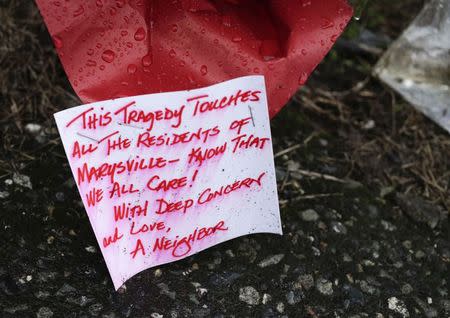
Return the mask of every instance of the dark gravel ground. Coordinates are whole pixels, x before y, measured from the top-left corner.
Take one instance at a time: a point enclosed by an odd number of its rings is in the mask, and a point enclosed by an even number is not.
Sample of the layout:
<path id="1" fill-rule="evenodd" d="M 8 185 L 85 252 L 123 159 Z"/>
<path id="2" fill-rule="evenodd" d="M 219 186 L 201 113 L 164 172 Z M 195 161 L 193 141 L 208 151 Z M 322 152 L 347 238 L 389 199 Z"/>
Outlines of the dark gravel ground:
<path id="1" fill-rule="evenodd" d="M 45 153 L 22 172 L 31 177 L 32 189 L 18 178 L 4 180 L 10 196 L 3 200 L 0 263 L 0 309 L 3 317 L 92 317 L 277 317 L 281 316 L 340 317 L 445 317 L 450 315 L 450 302 L 448 292 L 450 245 L 445 233 L 449 226 L 439 222 L 439 215 L 425 219 L 434 227 L 409 218 L 399 210 L 394 209 L 377 194 L 354 182 L 339 182 L 316 179 L 306 179 L 297 175 L 298 165 L 292 158 L 280 158 L 276 164 L 281 184 L 288 173 L 293 175 L 291 181 L 300 183 L 305 194 L 292 196 L 290 191 L 281 191 L 284 236 L 256 235 L 236 239 L 184 260 L 139 274 L 126 283 L 127 287 L 115 292 L 73 182 L 65 159 Z M 339 140 L 318 139 L 310 144 L 307 157 L 312 161 L 333 149 Z M 291 155 L 305 157 L 305 151 L 298 150 Z M 277 121 L 291 117 L 284 113 Z M 328 195 L 317 198 L 317 193 Z M 302 164 L 308 168 L 315 164 Z M 327 169 L 340 169 L 337 165 Z"/>
<path id="2" fill-rule="evenodd" d="M 272 123 L 284 236 L 254 235 L 233 240 L 181 261 L 145 271 L 129 280 L 125 287 L 115 292 L 80 200 L 50 114 L 62 106 L 76 104 L 35 7 L 24 1 L 0 2 L 0 58 L 0 205 L 0 317 L 350 317 L 450 317 L 449 275 L 450 247 L 448 215 L 450 142 L 446 134 L 369 76 L 371 66 L 377 60 L 376 51 L 362 52 L 349 29 L 348 41 L 337 46 L 297 97 L 301 103 L 291 102 Z M 367 14 L 369 23 L 362 22 L 363 27 L 375 29 L 394 38 L 420 8 L 421 1 L 396 2 L 380 0 Z"/>

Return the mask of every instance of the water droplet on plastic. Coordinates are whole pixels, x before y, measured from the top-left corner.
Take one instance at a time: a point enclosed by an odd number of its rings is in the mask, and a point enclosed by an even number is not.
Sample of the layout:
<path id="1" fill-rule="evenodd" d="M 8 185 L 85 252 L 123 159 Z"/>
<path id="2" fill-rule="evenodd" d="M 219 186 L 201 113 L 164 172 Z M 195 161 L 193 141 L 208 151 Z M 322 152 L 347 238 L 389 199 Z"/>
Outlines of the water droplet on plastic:
<path id="1" fill-rule="evenodd" d="M 77 17 L 83 14 L 84 14 L 84 7 L 81 5 L 80 5 L 77 10 L 74 11 L 73 16 L 73 17 Z"/>
<path id="2" fill-rule="evenodd" d="M 143 66 L 146 67 L 147 67 L 151 65 L 152 65 L 153 61 L 153 57 L 151 53 L 149 53 L 143 57 L 141 61 Z"/>
<path id="3" fill-rule="evenodd" d="M 105 65 L 102 65 L 98 68 L 103 71 L 105 69 Z"/>
<path id="4" fill-rule="evenodd" d="M 115 57 L 115 53 L 111 50 L 105 50 L 102 54 L 102 58 L 105 62 L 109 63 L 113 62 Z"/>
<path id="5" fill-rule="evenodd" d="M 116 0 L 116 6 L 119 8 L 121 8 L 125 6 L 126 1 L 124 0 Z"/>
<path id="6" fill-rule="evenodd" d="M 208 73 L 208 69 L 206 65 L 202 65 L 200 69 L 201 74 L 204 76 Z"/>
<path id="7" fill-rule="evenodd" d="M 299 77 L 298 82 L 299 85 L 304 85 L 306 83 L 308 75 L 304 72 L 303 71 Z"/>
<path id="8" fill-rule="evenodd" d="M 222 18 L 222 24 L 227 27 L 231 27 L 231 16 L 227 15 L 224 15 Z"/>
<path id="9" fill-rule="evenodd" d="M 172 32 L 177 32 L 178 31 L 178 27 L 177 24 L 173 24 L 171 28 Z"/>
<path id="10" fill-rule="evenodd" d="M 59 49 L 63 47 L 63 43 L 62 39 L 58 36 L 53 36 L 52 38 L 55 46 L 58 50 Z"/>
<path id="11" fill-rule="evenodd" d="M 330 40 L 332 41 L 330 42 L 334 42 L 332 43 L 336 42 L 336 41 L 338 37 L 338 35 L 333 35 L 334 36 L 331 36 Z"/>
<path id="12" fill-rule="evenodd" d="M 126 30 L 122 30 L 121 32 L 121 36 L 125 36 L 129 34 L 128 33 Z"/>
<path id="13" fill-rule="evenodd" d="M 233 43 L 234 42 L 238 42 L 242 41 L 242 37 L 238 36 L 236 36 L 232 38 Z"/>
<path id="14" fill-rule="evenodd" d="M 301 52 L 302 55 L 306 56 L 307 54 L 307 50 L 306 49 L 302 49 Z"/>
<path id="15" fill-rule="evenodd" d="M 253 72 L 258 74 L 259 72 L 260 74 L 260 69 L 257 67 L 256 66 L 253 70 Z"/>
<path id="16" fill-rule="evenodd" d="M 302 7 L 306 7 L 311 5 L 311 0 L 302 0 L 301 3 Z"/>
<path id="17" fill-rule="evenodd" d="M 176 55 L 176 53 L 174 49 L 171 49 L 169 52 L 169 56 L 172 58 L 174 58 Z"/>
<path id="18" fill-rule="evenodd" d="M 146 33 L 144 29 L 145 28 L 139 27 L 141 28 L 138 28 L 134 35 L 134 39 L 137 41 L 141 41 L 145 39 L 146 35 Z"/>
<path id="19" fill-rule="evenodd" d="M 86 64 L 88 66 L 95 67 L 97 65 L 96 61 L 92 60 L 88 60 Z"/>
<path id="20" fill-rule="evenodd" d="M 185 65 L 185 61 L 180 61 L 179 66 L 184 67 Z"/>
<path id="21" fill-rule="evenodd" d="M 327 18 L 325 18 L 323 17 L 321 21 L 321 27 L 322 29 L 326 29 L 334 27 L 334 22 Z"/>
<path id="22" fill-rule="evenodd" d="M 103 3 L 102 0 L 96 0 L 96 3 L 97 7 L 103 7 Z"/>
<path id="23" fill-rule="evenodd" d="M 94 54 L 94 50 L 92 49 L 88 49 L 87 54 L 87 55 L 91 55 L 90 56 Z"/>

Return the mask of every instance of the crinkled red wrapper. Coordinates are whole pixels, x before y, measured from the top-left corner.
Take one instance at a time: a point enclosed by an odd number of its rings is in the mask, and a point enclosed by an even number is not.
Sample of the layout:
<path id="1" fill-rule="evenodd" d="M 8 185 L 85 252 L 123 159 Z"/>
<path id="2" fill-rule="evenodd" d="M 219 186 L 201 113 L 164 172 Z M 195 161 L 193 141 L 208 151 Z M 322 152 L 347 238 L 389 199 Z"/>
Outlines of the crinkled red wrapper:
<path id="1" fill-rule="evenodd" d="M 63 66 L 74 89 L 82 101 L 86 103 L 127 96 L 191 89 L 210 85 L 245 75 L 264 74 L 266 81 L 270 114 L 274 116 L 285 104 L 300 85 L 304 84 L 311 72 L 324 57 L 342 32 L 352 16 L 352 9 L 345 0 L 175 0 L 36 0 L 52 38 Z"/>

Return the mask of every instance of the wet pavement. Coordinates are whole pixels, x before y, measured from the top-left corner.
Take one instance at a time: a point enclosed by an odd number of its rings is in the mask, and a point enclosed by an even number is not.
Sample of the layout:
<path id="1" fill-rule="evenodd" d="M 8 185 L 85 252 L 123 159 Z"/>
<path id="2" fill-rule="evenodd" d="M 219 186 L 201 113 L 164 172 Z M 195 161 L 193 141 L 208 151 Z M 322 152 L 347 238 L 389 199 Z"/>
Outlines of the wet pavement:
<path id="1" fill-rule="evenodd" d="M 450 317 L 449 275 L 450 249 L 447 220 L 444 212 L 427 203 L 423 205 L 402 196 L 389 200 L 355 181 L 314 178 L 304 171 L 339 174 L 339 167 L 332 164 L 319 168 L 314 159 L 340 145 L 336 141 L 315 138 L 310 153 L 301 148 L 276 158 L 284 236 L 260 234 L 235 239 L 178 262 L 147 270 L 130 279 L 123 288 L 115 292 L 60 146 L 38 151 L 40 157 L 15 174 L 0 180 L 0 201 L 2 208 L 0 219 L 2 247 L 0 251 L 0 316 L 7 317 L 298 317 Z M 275 152 L 285 149 L 282 132 L 274 131 Z M 304 158 L 298 163 L 295 158 Z M 30 141 L 30 147 L 37 146 Z"/>

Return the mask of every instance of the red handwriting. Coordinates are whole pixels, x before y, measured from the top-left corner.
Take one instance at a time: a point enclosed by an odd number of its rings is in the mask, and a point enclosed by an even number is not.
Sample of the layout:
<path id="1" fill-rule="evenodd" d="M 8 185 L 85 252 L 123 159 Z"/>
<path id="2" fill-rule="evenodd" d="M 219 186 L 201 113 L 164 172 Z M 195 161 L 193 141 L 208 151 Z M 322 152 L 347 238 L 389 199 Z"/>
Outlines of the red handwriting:
<path id="1" fill-rule="evenodd" d="M 155 175 L 155 176 L 151 177 L 147 183 L 147 187 L 149 190 L 156 191 L 156 192 L 161 190 L 166 192 L 170 190 L 171 189 L 176 189 L 185 187 L 187 184 L 187 177 L 176 178 L 169 180 L 161 180 L 159 176 Z"/>
<path id="2" fill-rule="evenodd" d="M 95 152 L 98 148 L 99 147 L 93 144 L 85 145 L 84 144 L 80 145 L 78 141 L 75 141 L 72 153 L 72 157 L 74 158 L 76 157 L 80 158 L 85 155 Z M 119 131 L 116 131 L 104 137 L 98 141 L 96 142 L 99 144 L 113 136 L 119 133 Z M 109 151 L 108 149 L 108 153 L 109 155 Z"/>
<path id="3" fill-rule="evenodd" d="M 209 100 L 205 100 L 209 95 L 203 95 L 190 98 L 186 101 L 190 102 L 195 101 L 193 116 L 195 116 L 199 113 L 203 113 L 221 109 L 231 106 L 235 106 L 240 103 L 251 102 L 255 102 L 260 100 L 260 97 L 261 91 L 252 91 L 250 90 L 243 92 L 240 88 L 237 92 L 229 96 L 222 97 L 221 99 Z"/>
<path id="4" fill-rule="evenodd" d="M 102 138 L 98 141 L 99 144 L 113 136 L 119 133 L 119 131 L 116 131 Z"/>
<path id="5" fill-rule="evenodd" d="M 94 110 L 93 106 L 80 114 L 76 116 L 65 125 L 68 127 L 79 120 L 82 120 L 82 129 L 97 129 L 97 127 L 104 127 L 110 124 L 112 120 L 111 113 L 107 112 L 104 114 L 90 113 Z M 103 108 L 100 109 L 103 110 Z"/>
<path id="6" fill-rule="evenodd" d="M 133 259 L 135 258 L 138 252 L 141 252 L 142 255 L 145 256 L 145 250 L 141 240 L 139 239 L 137 239 L 136 244 L 136 246 L 134 250 L 130 253 Z"/>
<path id="7" fill-rule="evenodd" d="M 239 149 L 247 149 L 252 148 L 263 149 L 266 144 L 266 142 L 270 141 L 270 138 L 268 138 L 256 137 L 252 134 L 248 136 L 245 134 L 238 136 L 231 141 L 234 142 L 233 154 L 234 153 Z"/>
<path id="8" fill-rule="evenodd" d="M 198 197 L 197 203 L 201 205 L 209 202 L 219 197 L 223 197 L 227 196 L 233 192 L 238 190 L 242 188 L 250 188 L 254 184 L 261 187 L 262 183 L 262 179 L 266 173 L 262 172 L 257 179 L 251 178 L 246 178 L 228 185 L 222 186 L 217 190 L 214 191 L 210 188 L 205 189 Z"/>
<path id="9" fill-rule="evenodd" d="M 159 110 L 147 112 L 143 110 L 139 110 L 129 109 L 130 107 L 135 105 L 135 101 L 120 108 L 113 114 L 122 116 L 122 122 L 125 124 L 140 123 L 144 123 L 148 124 L 147 130 L 150 131 L 152 130 L 156 121 L 170 121 L 175 120 L 175 123 L 171 125 L 173 128 L 177 128 L 181 125 L 183 113 L 185 107 L 184 105 L 174 110 L 166 108 L 163 110 Z"/>
<path id="10" fill-rule="evenodd" d="M 109 192 L 109 197 L 110 199 L 115 196 L 119 197 L 119 199 L 122 195 L 135 193 L 139 192 L 139 190 L 134 188 L 134 184 L 133 183 L 124 185 L 126 184 L 121 185 L 120 183 L 116 182 L 115 181 L 112 188 Z"/>
<path id="11" fill-rule="evenodd" d="M 248 117 L 243 119 L 237 120 L 235 120 L 230 124 L 229 129 L 232 130 L 237 129 L 237 134 L 240 134 L 243 127 L 249 124 L 252 118 L 253 117 Z"/>
<path id="12" fill-rule="evenodd" d="M 203 162 L 212 158 L 222 155 L 226 152 L 227 148 L 227 143 L 226 141 L 223 145 L 215 147 L 216 148 L 202 149 L 201 147 L 195 148 L 192 149 L 188 156 L 188 162 L 189 164 L 194 163 L 198 164 L 199 167 L 202 166 Z"/>
<path id="13" fill-rule="evenodd" d="M 125 204 L 126 203 L 119 204 L 121 205 L 116 205 L 113 207 L 114 211 L 114 219 L 116 223 L 120 220 L 138 217 L 142 215 L 142 216 L 146 217 L 148 210 L 149 202 L 146 200 L 143 205 L 131 205 L 131 203 Z"/>
<path id="14" fill-rule="evenodd" d="M 96 167 L 89 167 L 88 163 L 83 163 L 82 167 L 77 167 L 77 181 L 79 185 L 85 182 L 89 183 L 93 180 L 97 181 L 104 177 L 109 177 L 111 183 L 115 182 L 115 177 L 124 173 L 130 173 L 140 171 L 163 168 L 175 161 L 166 159 L 161 157 L 142 158 L 136 157 L 137 158 L 111 163 L 103 163 Z"/>
<path id="15" fill-rule="evenodd" d="M 221 231 L 223 232 L 228 230 L 228 227 L 224 227 L 226 222 L 220 220 L 215 226 L 209 227 L 196 228 L 192 233 L 186 236 L 180 237 L 178 236 L 174 239 L 169 239 L 165 236 L 156 239 L 153 248 L 153 252 L 171 250 L 172 256 L 177 258 L 182 257 L 188 254 L 191 250 L 194 243 L 216 234 Z"/>
<path id="16" fill-rule="evenodd" d="M 165 224 L 165 223 L 161 221 L 159 222 L 155 222 L 147 224 L 136 226 L 136 223 L 133 221 L 130 228 L 130 235 L 136 235 L 152 231 L 162 231 L 166 229 Z"/>
<path id="17" fill-rule="evenodd" d="M 86 198 L 88 206 L 89 207 L 94 206 L 98 203 L 103 199 L 103 191 L 102 189 L 98 189 L 94 187 L 92 190 L 91 189 L 87 195 L 86 193 Z"/>
<path id="18" fill-rule="evenodd" d="M 163 199 L 157 199 L 156 201 L 158 205 L 158 210 L 154 213 L 162 215 L 160 214 L 162 214 L 174 212 L 181 212 L 186 213 L 186 211 L 194 205 L 194 200 L 190 199 L 184 201 L 170 202 L 167 201 L 162 198 Z"/>
<path id="19" fill-rule="evenodd" d="M 121 139 L 123 138 L 119 136 L 119 137 L 120 138 L 111 140 L 112 139 L 108 139 L 107 148 L 107 155 L 110 155 L 111 152 L 115 150 L 123 150 L 129 148 L 131 144 L 131 141 L 127 138 Z"/>
<path id="20" fill-rule="evenodd" d="M 123 237 L 123 234 L 119 234 L 118 229 L 116 226 L 115 229 L 113 236 L 108 236 L 103 238 L 103 247 L 106 248 L 110 245 L 117 242 L 119 240 Z"/>
<path id="21" fill-rule="evenodd" d="M 184 144 L 197 141 L 200 141 L 204 143 L 208 142 L 209 138 L 216 136 L 220 133 L 219 126 L 215 126 L 208 129 L 200 128 L 196 131 L 189 131 L 181 133 L 173 133 L 170 135 L 165 134 L 163 135 L 153 135 L 149 132 L 145 132 L 141 133 L 138 137 L 136 147 L 144 147 L 148 148 L 154 146 L 158 147 L 164 145 L 169 146 L 173 146 L 179 144 Z"/>
<path id="22" fill-rule="evenodd" d="M 85 155 L 91 153 L 95 152 L 98 148 L 99 147 L 92 144 L 86 145 L 82 144 L 81 146 L 78 141 L 75 141 L 73 146 L 72 157 L 73 158 L 80 158 Z"/>

